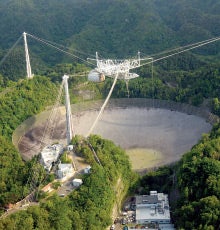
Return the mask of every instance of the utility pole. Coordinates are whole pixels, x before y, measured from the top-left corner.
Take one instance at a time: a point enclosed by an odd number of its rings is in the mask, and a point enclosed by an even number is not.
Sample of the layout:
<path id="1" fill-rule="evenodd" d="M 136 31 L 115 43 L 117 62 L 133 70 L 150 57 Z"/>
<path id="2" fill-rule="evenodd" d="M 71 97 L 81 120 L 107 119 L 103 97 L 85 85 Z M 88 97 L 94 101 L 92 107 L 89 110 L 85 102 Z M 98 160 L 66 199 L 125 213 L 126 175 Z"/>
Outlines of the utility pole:
<path id="1" fill-rule="evenodd" d="M 23 33 L 24 40 L 25 52 L 26 62 L 26 66 L 27 78 L 30 79 L 33 77 L 31 69 L 29 54 L 28 47 L 27 43 L 26 32 Z"/>
<path id="2" fill-rule="evenodd" d="M 68 80 L 69 76 L 68 75 L 64 75 L 63 78 L 65 93 L 65 99 L 66 113 L 66 117 L 67 133 L 67 145 L 69 145 L 69 144 L 72 139 L 73 134 L 72 123 L 72 119 L 70 103 L 68 87 Z"/>

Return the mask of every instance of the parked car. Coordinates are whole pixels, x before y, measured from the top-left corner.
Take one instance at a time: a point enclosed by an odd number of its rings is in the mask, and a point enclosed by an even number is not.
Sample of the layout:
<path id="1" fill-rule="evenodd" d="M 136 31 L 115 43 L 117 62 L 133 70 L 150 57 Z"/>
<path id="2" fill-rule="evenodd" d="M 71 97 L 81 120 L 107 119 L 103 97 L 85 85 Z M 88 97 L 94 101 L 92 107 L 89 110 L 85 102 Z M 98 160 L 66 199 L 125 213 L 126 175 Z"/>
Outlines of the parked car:
<path id="1" fill-rule="evenodd" d="M 129 214 L 126 212 L 122 212 L 123 217 L 124 216 L 127 216 Z"/>
<path id="2" fill-rule="evenodd" d="M 114 221 L 114 224 L 116 224 L 120 222 L 120 220 L 118 216 Z"/>
<path id="3" fill-rule="evenodd" d="M 122 221 L 122 225 L 123 225 L 127 224 L 127 222 L 126 218 L 123 218 Z"/>
<path id="4" fill-rule="evenodd" d="M 112 226 L 111 224 L 110 230 L 114 230 L 115 228 L 115 224 L 113 224 Z"/>

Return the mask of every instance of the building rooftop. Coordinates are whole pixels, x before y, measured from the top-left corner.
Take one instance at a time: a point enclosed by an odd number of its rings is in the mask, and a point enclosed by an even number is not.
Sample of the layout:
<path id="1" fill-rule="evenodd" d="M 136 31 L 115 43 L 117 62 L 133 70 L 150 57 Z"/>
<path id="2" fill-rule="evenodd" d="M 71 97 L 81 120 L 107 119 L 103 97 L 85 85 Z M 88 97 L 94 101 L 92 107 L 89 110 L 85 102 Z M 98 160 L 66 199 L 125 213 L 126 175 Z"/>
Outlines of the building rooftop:
<path id="1" fill-rule="evenodd" d="M 142 222 L 142 223 L 150 221 L 161 223 L 169 223 L 170 221 L 170 211 L 169 209 L 168 194 L 158 193 L 155 191 L 151 191 L 150 194 L 152 195 L 148 195 L 136 196 L 136 219 L 138 222 Z"/>
<path id="2" fill-rule="evenodd" d="M 65 164 L 60 163 L 58 166 L 57 175 L 59 179 L 63 179 L 68 176 L 72 175 L 74 171 L 72 166 L 73 165 L 68 163 L 68 164 L 63 163 Z"/>
<path id="3" fill-rule="evenodd" d="M 74 181 L 72 182 L 75 182 L 82 183 L 82 179 L 78 179 L 76 178 L 72 180 Z"/>
<path id="4" fill-rule="evenodd" d="M 170 221 L 170 210 L 168 209 L 153 207 L 155 208 L 147 207 L 140 207 L 136 209 L 136 218 L 137 220 L 141 220 L 156 221 L 154 222 L 158 221 L 159 222 L 161 220 L 166 221 L 164 220 Z"/>
<path id="5" fill-rule="evenodd" d="M 58 169 L 61 170 L 72 169 L 72 164 L 68 163 L 61 163 L 58 165 Z"/>
<path id="6" fill-rule="evenodd" d="M 136 196 L 136 206 L 144 204 L 157 204 L 158 202 L 159 201 L 157 196 L 145 195 L 141 195 L 143 196 Z"/>

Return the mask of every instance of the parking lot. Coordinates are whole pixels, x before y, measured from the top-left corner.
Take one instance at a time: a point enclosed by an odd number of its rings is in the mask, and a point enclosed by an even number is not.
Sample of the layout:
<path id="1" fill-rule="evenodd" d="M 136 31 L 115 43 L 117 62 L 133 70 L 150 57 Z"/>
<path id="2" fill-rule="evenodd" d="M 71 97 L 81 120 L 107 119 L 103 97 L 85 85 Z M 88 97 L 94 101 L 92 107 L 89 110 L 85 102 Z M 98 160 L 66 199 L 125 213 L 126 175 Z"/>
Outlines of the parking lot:
<path id="1" fill-rule="evenodd" d="M 57 190 L 57 194 L 62 197 L 63 196 L 65 196 L 69 194 L 74 188 L 72 184 L 72 180 L 74 179 L 74 176 L 69 177 L 66 181 L 65 181 L 61 183 L 61 185 Z"/>
<path id="2" fill-rule="evenodd" d="M 135 215 L 135 201 L 134 197 L 129 197 L 124 203 L 123 208 L 118 216 L 114 221 L 114 227 L 112 228 L 110 227 L 111 230 L 119 230 L 123 229 L 126 230 L 126 226 L 128 225 L 131 226 L 135 225 L 135 220 L 136 222 Z"/>

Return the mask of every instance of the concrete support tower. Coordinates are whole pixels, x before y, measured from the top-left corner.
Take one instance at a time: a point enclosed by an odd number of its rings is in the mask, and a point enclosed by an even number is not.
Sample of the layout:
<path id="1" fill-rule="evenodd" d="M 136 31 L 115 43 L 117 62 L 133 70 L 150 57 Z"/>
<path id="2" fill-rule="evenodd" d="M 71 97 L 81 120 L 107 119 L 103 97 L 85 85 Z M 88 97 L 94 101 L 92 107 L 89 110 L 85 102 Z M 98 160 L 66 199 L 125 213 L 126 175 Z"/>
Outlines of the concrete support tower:
<path id="1" fill-rule="evenodd" d="M 72 125 L 72 119 L 70 103 L 68 87 L 68 80 L 69 76 L 65 75 L 64 74 L 63 78 L 65 93 L 65 99 L 66 113 L 66 117 L 67 133 L 67 145 L 69 145 L 69 144 L 72 139 L 73 132 Z"/>
<path id="2" fill-rule="evenodd" d="M 27 42 L 26 34 L 24 31 L 23 35 L 24 39 L 25 53 L 26 60 L 26 64 L 27 78 L 30 79 L 33 77 L 31 69 L 29 54 Z"/>

